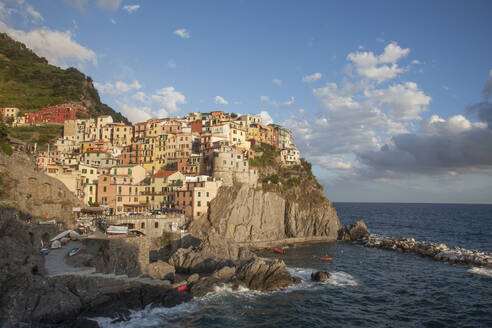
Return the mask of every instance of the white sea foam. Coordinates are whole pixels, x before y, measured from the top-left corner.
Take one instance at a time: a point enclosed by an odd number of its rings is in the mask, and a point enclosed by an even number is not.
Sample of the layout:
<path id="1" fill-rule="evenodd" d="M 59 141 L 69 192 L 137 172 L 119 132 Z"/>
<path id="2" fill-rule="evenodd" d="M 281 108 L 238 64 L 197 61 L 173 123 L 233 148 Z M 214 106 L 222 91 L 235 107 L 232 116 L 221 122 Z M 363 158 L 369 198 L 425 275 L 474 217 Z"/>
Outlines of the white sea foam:
<path id="1" fill-rule="evenodd" d="M 470 269 L 467 271 L 474 274 L 476 274 L 482 275 L 492 278 L 492 268 L 474 267 Z"/>
<path id="2" fill-rule="evenodd" d="M 199 302 L 193 300 L 193 301 L 187 303 L 183 303 L 173 307 L 155 307 L 147 306 L 144 310 L 136 311 L 130 311 L 130 320 L 112 323 L 115 319 L 114 318 L 104 317 L 90 318 L 93 320 L 97 321 L 100 327 L 122 328 L 145 327 L 153 327 L 168 323 L 168 320 L 188 314 L 196 312 L 200 309 Z"/>
<path id="3" fill-rule="evenodd" d="M 341 287 L 348 286 L 357 286 L 358 284 L 354 277 L 347 273 L 342 271 L 337 271 L 339 272 L 331 272 L 331 276 L 330 277 L 326 282 L 327 283 L 336 286 L 343 286 Z"/>

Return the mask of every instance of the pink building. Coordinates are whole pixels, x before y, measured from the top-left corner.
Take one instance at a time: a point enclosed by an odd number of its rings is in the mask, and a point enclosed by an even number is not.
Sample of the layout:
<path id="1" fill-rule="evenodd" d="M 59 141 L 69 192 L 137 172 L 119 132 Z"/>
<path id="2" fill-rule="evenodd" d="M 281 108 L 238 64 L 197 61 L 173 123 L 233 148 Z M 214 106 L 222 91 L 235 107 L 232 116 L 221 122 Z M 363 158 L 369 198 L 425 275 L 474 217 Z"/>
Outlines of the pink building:
<path id="1" fill-rule="evenodd" d="M 176 208 L 181 209 L 187 216 L 194 217 L 198 217 L 207 213 L 210 203 L 215 197 L 222 183 L 207 176 L 200 176 L 196 177 L 187 177 L 187 181 L 183 187 L 175 192 L 175 202 Z"/>

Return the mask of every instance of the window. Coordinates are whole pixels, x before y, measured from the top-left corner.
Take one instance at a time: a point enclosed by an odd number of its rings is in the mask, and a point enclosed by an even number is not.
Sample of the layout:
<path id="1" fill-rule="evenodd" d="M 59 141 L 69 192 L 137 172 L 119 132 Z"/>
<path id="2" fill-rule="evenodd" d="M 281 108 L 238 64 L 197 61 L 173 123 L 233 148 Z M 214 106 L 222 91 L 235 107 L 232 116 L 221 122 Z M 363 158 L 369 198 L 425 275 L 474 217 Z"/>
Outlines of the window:
<path id="1" fill-rule="evenodd" d="M 155 222 L 155 228 L 158 228 L 158 222 Z"/>
<path id="2" fill-rule="evenodd" d="M 201 192 L 198 192 L 198 197 L 201 197 Z"/>
<path id="3" fill-rule="evenodd" d="M 138 202 L 138 197 L 134 197 L 134 202 Z"/>
<path id="4" fill-rule="evenodd" d="M 84 174 L 88 172 L 87 171 L 86 169 L 82 169 L 82 173 Z"/>
<path id="5" fill-rule="evenodd" d="M 197 204 L 198 207 L 202 206 L 201 205 L 201 201 L 198 201 Z"/>
<path id="6" fill-rule="evenodd" d="M 211 206 L 210 205 L 210 201 L 207 201 L 207 207 Z"/>
<path id="7" fill-rule="evenodd" d="M 91 168 L 90 173 L 91 174 L 93 174 L 93 170 Z"/>
<path id="8" fill-rule="evenodd" d="M 103 187 L 103 192 L 106 192 L 107 191 L 107 187 Z"/>
<path id="9" fill-rule="evenodd" d="M 122 192 L 122 188 L 120 185 L 118 188 L 118 193 L 121 194 Z"/>
<path id="10" fill-rule="evenodd" d="M 141 229 L 144 229 L 145 228 L 145 224 L 143 221 L 141 224 Z"/>
<path id="11" fill-rule="evenodd" d="M 192 201 L 189 201 L 189 206 L 192 206 Z"/>
<path id="12" fill-rule="evenodd" d="M 93 186 L 90 186 L 89 189 L 89 191 L 93 191 Z"/>
<path id="13" fill-rule="evenodd" d="M 206 197 L 209 197 L 209 192 L 206 192 Z"/>
<path id="14" fill-rule="evenodd" d="M 117 197 L 117 201 L 122 201 L 122 197 Z"/>
<path id="15" fill-rule="evenodd" d="M 86 182 L 84 183 L 89 183 L 89 179 L 87 178 L 86 177 Z"/>
<path id="16" fill-rule="evenodd" d="M 92 201 L 92 197 L 89 197 L 89 203 L 93 202 Z"/>

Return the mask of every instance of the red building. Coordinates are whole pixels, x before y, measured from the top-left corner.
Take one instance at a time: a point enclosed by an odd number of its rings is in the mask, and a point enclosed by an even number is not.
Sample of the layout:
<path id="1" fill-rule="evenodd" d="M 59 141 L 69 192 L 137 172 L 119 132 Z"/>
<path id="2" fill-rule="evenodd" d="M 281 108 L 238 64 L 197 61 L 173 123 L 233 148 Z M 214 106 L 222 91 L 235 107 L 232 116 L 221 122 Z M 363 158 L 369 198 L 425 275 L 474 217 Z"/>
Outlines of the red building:
<path id="1" fill-rule="evenodd" d="M 77 119 L 77 113 L 82 113 L 87 114 L 87 110 L 83 106 L 76 104 L 58 104 L 60 105 L 48 106 L 34 113 L 25 113 L 25 120 L 26 124 L 51 123 L 56 123 L 63 124 L 67 120 L 73 120 Z"/>

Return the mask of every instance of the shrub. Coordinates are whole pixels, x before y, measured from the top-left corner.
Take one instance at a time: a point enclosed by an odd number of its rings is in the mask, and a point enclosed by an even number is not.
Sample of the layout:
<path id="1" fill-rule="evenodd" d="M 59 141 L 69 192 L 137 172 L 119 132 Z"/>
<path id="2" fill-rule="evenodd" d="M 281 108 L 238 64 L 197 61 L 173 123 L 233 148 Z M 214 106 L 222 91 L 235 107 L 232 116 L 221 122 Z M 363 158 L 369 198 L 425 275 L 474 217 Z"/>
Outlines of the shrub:
<path id="1" fill-rule="evenodd" d="M 13 154 L 13 150 L 10 145 L 6 142 L 4 141 L 0 141 L 0 148 L 3 152 L 9 156 L 11 156 Z"/>

